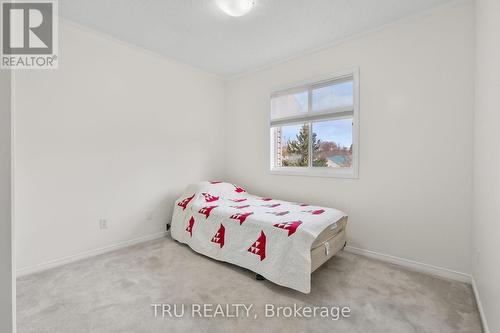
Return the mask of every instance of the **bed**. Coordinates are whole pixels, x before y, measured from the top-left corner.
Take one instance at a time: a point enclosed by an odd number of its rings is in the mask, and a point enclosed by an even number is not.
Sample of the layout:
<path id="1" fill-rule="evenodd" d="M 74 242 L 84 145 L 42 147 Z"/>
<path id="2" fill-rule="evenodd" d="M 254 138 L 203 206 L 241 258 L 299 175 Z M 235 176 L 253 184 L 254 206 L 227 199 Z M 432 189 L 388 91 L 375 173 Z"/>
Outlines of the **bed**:
<path id="1" fill-rule="evenodd" d="M 306 203 L 296 203 L 252 195 L 237 185 L 216 181 L 191 184 L 176 202 L 171 223 L 171 235 L 173 239 L 186 244 L 195 251 L 212 258 L 244 267 L 277 284 L 306 293 L 310 292 L 311 274 L 345 246 L 346 238 L 347 216 L 341 210 L 310 205 Z"/>

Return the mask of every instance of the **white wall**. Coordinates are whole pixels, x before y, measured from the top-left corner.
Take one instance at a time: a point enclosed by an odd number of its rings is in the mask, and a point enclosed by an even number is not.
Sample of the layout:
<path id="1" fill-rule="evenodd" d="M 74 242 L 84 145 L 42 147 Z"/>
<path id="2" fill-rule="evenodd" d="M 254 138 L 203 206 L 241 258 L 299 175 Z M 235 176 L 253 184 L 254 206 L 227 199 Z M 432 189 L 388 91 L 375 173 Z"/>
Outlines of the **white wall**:
<path id="1" fill-rule="evenodd" d="M 500 121 L 500 104 L 499 100 L 500 84 L 500 42 L 499 38 L 500 26 L 500 2 L 496 0 L 478 0 L 476 11 L 476 41 L 477 45 L 476 62 L 476 94 L 474 144 L 474 194 L 473 253 L 474 257 L 473 274 L 484 313 L 487 319 L 490 332 L 500 332 L 500 262 L 499 258 L 500 250 L 500 150 L 499 146 L 500 136 L 498 128 Z"/>
<path id="2" fill-rule="evenodd" d="M 226 171 L 230 180 L 246 187 L 251 191 L 286 199 L 336 207 L 345 211 L 350 215 L 349 245 L 466 273 L 470 273 L 470 233 L 472 213 L 472 136 L 474 73 L 474 5 L 471 0 L 439 8 L 424 14 L 406 19 L 323 50 L 230 81 L 226 86 Z M 272 175 L 267 173 L 269 95 L 274 90 L 290 84 L 304 82 L 311 78 L 351 67 L 360 67 L 361 100 L 360 141 L 360 175 L 358 180 Z"/>
<path id="3" fill-rule="evenodd" d="M 10 71 L 0 70 L 0 332 L 11 332 L 13 327 L 12 309 L 13 303 L 13 294 L 12 290 L 13 282 L 12 266 L 11 215 L 11 78 Z"/>
<path id="4" fill-rule="evenodd" d="M 223 151 L 219 148 L 223 138 L 222 120 L 224 103 L 223 82 L 215 76 L 111 39 L 98 33 L 81 28 L 64 20 L 60 25 L 60 65 L 58 70 L 46 71 L 20 71 L 16 75 L 15 117 L 16 127 L 15 143 L 16 163 L 15 177 L 16 189 L 17 266 L 21 271 L 38 264 L 163 231 L 170 218 L 174 200 L 187 184 L 204 179 L 221 178 Z M 109 229 L 100 231 L 98 224 L 100 218 L 108 219 Z M 153 221 L 147 221 L 148 211 L 153 211 Z"/>

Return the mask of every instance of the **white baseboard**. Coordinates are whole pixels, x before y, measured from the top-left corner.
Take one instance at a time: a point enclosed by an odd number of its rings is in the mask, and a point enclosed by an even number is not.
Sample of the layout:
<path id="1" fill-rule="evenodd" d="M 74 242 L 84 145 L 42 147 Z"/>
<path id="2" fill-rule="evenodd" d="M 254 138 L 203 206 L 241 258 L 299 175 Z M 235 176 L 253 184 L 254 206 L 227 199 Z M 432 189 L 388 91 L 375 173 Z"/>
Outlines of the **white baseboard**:
<path id="1" fill-rule="evenodd" d="M 130 240 L 114 244 L 96 249 L 65 257 L 49 261 L 39 264 L 18 269 L 16 272 L 17 277 L 25 276 L 31 274 L 47 270 L 53 268 L 57 267 L 77 261 L 120 249 L 141 243 L 161 238 L 165 236 L 169 232 L 162 232 L 158 233 L 152 234 Z"/>
<path id="2" fill-rule="evenodd" d="M 471 279 L 473 291 L 478 308 L 482 325 L 483 331 L 485 333 L 490 333 L 483 307 L 474 277 L 472 275 Z"/>
<path id="3" fill-rule="evenodd" d="M 380 253 L 368 250 L 358 248 L 350 246 L 346 246 L 345 251 L 356 254 L 372 258 L 391 263 L 416 271 L 440 277 L 467 283 L 471 283 L 471 276 L 468 274 L 440 267 L 418 262 L 402 258 Z"/>

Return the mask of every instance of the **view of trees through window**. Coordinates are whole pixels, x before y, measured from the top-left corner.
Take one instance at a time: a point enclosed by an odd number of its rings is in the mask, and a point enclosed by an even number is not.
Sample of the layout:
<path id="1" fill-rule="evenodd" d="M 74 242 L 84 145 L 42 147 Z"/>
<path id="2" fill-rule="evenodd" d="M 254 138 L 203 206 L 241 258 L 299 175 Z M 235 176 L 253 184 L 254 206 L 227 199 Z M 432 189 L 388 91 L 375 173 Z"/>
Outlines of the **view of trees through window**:
<path id="1" fill-rule="evenodd" d="M 356 173 L 357 163 L 355 159 L 357 146 L 355 141 L 357 134 L 356 113 L 357 107 L 355 101 L 357 82 L 357 76 L 353 73 L 327 80 L 285 90 L 271 94 L 270 104 L 271 152 L 271 169 L 278 171 L 284 171 L 316 175 L 352 175 Z M 325 172 L 320 169 L 331 169 Z"/>
<path id="2" fill-rule="evenodd" d="M 312 167 L 349 168 L 352 166 L 352 118 L 346 119 L 334 120 L 312 123 Z M 276 134 L 280 136 L 277 140 L 279 144 L 278 159 L 278 165 L 285 167 L 307 167 L 309 164 L 309 124 L 297 125 L 283 126 L 277 130 Z"/>

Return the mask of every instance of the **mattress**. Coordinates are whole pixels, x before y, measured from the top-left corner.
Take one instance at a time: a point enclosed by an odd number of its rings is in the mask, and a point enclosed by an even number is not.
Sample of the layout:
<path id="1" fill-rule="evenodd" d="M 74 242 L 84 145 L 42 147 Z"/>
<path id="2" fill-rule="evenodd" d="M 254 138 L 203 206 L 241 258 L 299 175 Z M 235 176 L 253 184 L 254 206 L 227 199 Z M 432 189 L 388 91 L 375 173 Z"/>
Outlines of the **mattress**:
<path id="1" fill-rule="evenodd" d="M 346 243 L 346 237 L 347 217 L 344 217 L 334 225 L 324 230 L 316 239 L 311 247 L 311 273 L 317 269 L 341 250 L 343 249 Z"/>
<path id="2" fill-rule="evenodd" d="M 322 246 L 325 241 L 329 240 L 334 236 L 341 231 L 345 229 L 347 222 L 347 217 L 343 217 L 338 221 L 330 227 L 327 228 L 316 238 L 311 247 L 311 250 L 319 246 Z"/>

